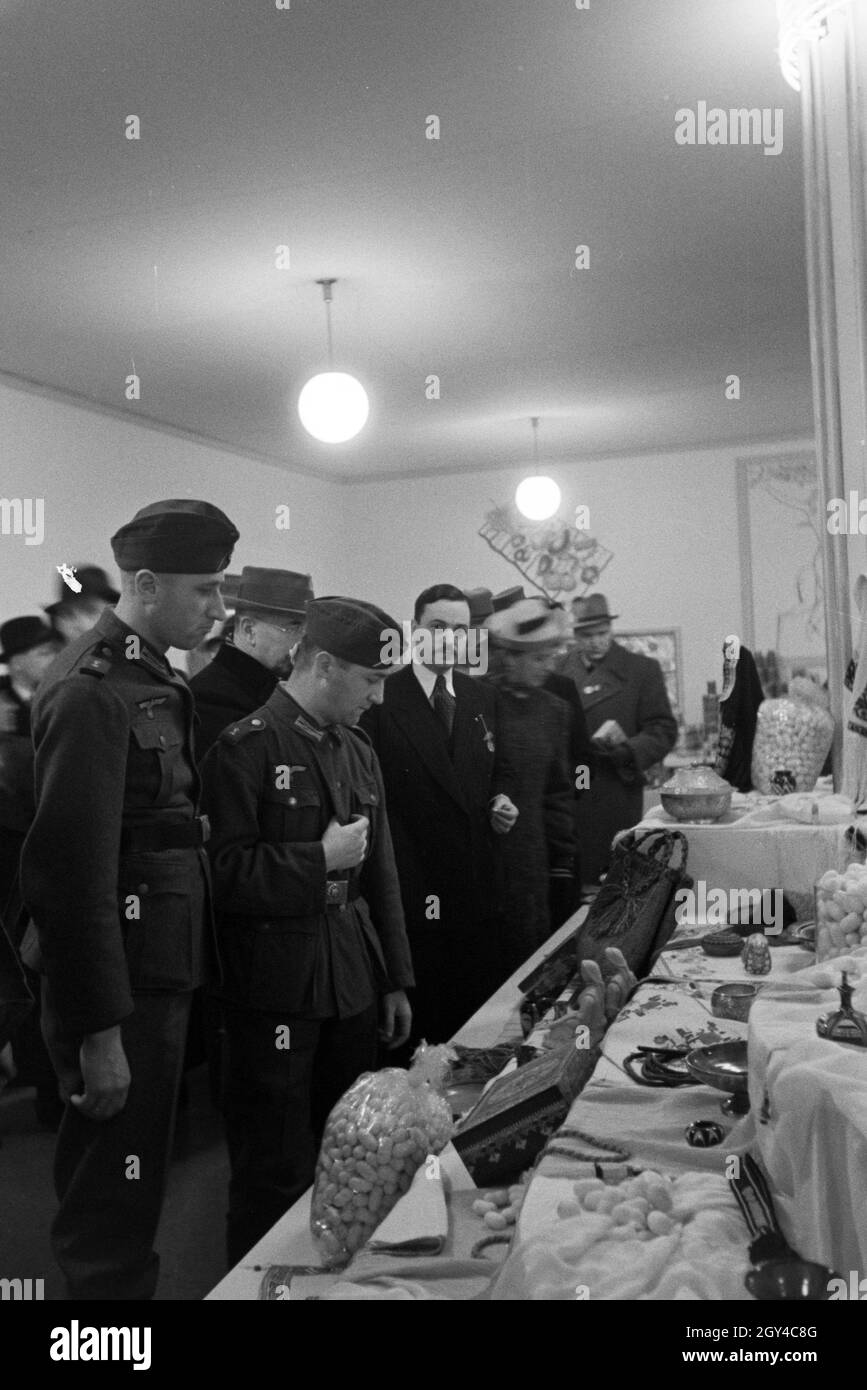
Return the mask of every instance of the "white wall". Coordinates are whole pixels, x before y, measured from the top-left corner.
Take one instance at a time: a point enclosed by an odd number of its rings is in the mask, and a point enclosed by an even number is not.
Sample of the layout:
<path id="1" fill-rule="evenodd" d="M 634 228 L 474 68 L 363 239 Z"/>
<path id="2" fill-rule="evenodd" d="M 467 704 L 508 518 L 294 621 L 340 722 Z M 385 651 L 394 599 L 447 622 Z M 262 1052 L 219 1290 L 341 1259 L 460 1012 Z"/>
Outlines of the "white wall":
<path id="1" fill-rule="evenodd" d="M 415 594 L 430 584 L 487 585 L 495 591 L 521 581 L 518 573 L 477 534 L 490 506 L 510 501 L 522 474 L 516 470 L 337 485 L 37 392 L 17 388 L 0 379 L 0 496 L 45 499 L 45 536 L 42 545 L 26 545 L 22 536 L 0 535 L 0 620 L 38 609 L 56 596 L 56 565 L 94 563 L 116 575 L 108 537 L 143 505 L 163 497 L 197 495 L 223 508 L 242 532 L 231 568 L 252 564 L 282 566 L 312 573 L 315 593 L 347 593 L 376 602 L 401 621 L 410 617 Z M 563 488 L 562 514 L 571 518 L 578 503 L 590 506 L 591 534 L 615 554 L 599 582 L 623 628 L 681 627 L 686 719 L 698 723 L 707 679 L 721 679 L 723 636 L 741 629 L 741 587 L 737 543 L 736 460 L 749 449 L 617 459 L 545 468 Z M 275 507 L 288 503 L 292 521 L 288 532 L 275 529 Z"/>
<path id="2" fill-rule="evenodd" d="M 162 498 L 193 495 L 213 503 L 225 511 L 242 533 L 231 562 L 234 571 L 249 563 L 311 572 L 316 592 L 334 591 L 342 577 L 340 518 L 346 491 L 333 484 L 286 471 L 279 467 L 68 402 L 40 392 L 17 389 L 0 380 L 0 496 L 44 499 L 45 533 L 42 545 L 26 545 L 23 536 L 0 535 L 0 620 L 38 610 L 57 597 L 57 564 L 97 564 L 118 578 L 108 538 L 142 506 Z M 274 509 L 283 503 L 290 506 L 290 530 L 276 530 Z"/>
<path id="3" fill-rule="evenodd" d="M 681 627 L 684 676 L 684 711 L 688 723 L 702 720 L 701 697 L 710 678 L 721 688 L 723 637 L 741 629 L 742 615 L 737 523 L 736 460 L 752 451 L 738 450 L 604 460 L 567 466 L 541 466 L 563 490 L 562 516 L 571 518 L 578 503 L 590 506 L 590 533 L 615 554 L 598 582 L 624 629 Z M 508 471 L 354 484 L 344 491 L 355 541 L 348 557 L 350 590 L 378 602 L 400 621 L 409 616 L 415 595 L 431 583 L 444 582 L 501 589 L 522 580 L 515 568 L 495 553 L 477 533 L 490 506 L 511 500 L 522 473 Z"/>

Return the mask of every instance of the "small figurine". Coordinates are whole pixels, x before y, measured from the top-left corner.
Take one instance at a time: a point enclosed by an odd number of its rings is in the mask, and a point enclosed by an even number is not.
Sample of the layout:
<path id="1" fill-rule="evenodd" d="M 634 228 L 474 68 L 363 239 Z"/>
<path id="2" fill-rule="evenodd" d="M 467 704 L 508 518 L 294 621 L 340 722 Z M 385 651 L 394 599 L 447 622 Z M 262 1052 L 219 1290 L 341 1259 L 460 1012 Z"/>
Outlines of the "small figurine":
<path id="1" fill-rule="evenodd" d="M 771 955 L 768 943 L 764 935 L 760 933 L 754 933 L 747 938 L 741 954 L 741 960 L 746 972 L 753 975 L 761 975 L 768 974 L 771 970 Z"/>

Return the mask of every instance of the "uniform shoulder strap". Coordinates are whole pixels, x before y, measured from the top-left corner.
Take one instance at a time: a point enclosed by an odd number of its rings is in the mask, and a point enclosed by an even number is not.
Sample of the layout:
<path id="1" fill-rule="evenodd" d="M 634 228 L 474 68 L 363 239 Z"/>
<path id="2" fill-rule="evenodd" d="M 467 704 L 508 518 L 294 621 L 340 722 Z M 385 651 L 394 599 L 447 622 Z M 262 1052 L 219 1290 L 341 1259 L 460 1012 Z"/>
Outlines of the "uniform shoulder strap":
<path id="1" fill-rule="evenodd" d="M 265 721 L 260 715 L 246 717 L 231 724 L 220 733 L 217 741 L 231 745 L 237 744 L 251 735 L 264 732 L 267 726 Z"/>
<path id="2" fill-rule="evenodd" d="M 101 679 L 108 673 L 116 656 L 114 648 L 107 641 L 101 640 L 86 655 L 76 668 L 78 673 Z"/>

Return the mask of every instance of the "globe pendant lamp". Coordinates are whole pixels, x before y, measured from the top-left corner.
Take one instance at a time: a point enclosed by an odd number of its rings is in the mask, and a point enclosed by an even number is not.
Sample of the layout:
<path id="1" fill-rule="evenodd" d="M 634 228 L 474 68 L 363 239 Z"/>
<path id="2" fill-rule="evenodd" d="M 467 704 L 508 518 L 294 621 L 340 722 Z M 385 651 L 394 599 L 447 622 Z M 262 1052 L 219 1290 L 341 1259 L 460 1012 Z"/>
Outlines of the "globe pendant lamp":
<path id="1" fill-rule="evenodd" d="M 315 438 L 326 443 L 342 443 L 354 438 L 366 423 L 369 412 L 369 403 L 366 391 L 356 378 L 346 373 L 333 371 L 333 353 L 331 319 L 332 287 L 337 280 L 331 278 L 316 280 L 322 287 L 326 310 L 329 371 L 315 375 L 306 382 L 298 397 L 298 412 L 305 429 Z"/>
<path id="2" fill-rule="evenodd" d="M 515 503 L 520 513 L 529 520 L 538 521 L 546 520 L 555 514 L 561 503 L 561 490 L 554 480 L 538 473 L 538 433 L 539 417 L 532 417 L 534 448 L 534 473 L 519 484 L 515 494 Z"/>

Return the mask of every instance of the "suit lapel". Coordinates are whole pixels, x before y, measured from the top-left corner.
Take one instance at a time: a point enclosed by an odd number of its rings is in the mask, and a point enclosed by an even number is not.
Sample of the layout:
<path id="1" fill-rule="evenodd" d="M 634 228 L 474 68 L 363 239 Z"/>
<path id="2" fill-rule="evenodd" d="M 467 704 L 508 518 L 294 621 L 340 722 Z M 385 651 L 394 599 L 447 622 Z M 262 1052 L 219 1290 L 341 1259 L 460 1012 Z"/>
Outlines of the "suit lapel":
<path id="1" fill-rule="evenodd" d="M 413 746 L 427 771 L 464 810 L 468 808 L 435 714 L 411 668 L 393 675 L 386 686 L 386 701 L 393 719 Z M 454 735 L 456 753 L 459 746 L 459 722 L 462 718 L 460 698 L 456 702 Z"/>

